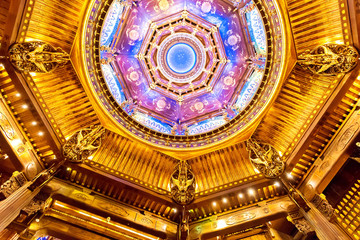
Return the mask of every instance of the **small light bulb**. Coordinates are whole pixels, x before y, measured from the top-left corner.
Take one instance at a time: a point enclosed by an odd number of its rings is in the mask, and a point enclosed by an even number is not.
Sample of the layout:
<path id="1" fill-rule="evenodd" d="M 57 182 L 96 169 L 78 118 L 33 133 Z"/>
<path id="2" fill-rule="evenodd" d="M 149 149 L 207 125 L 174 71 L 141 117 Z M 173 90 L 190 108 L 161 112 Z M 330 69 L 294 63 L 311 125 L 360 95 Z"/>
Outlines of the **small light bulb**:
<path id="1" fill-rule="evenodd" d="M 276 187 L 280 187 L 280 183 L 279 182 L 275 182 L 274 184 Z"/>
<path id="2" fill-rule="evenodd" d="M 37 123 L 36 121 L 32 121 L 31 125 L 32 124 L 34 127 L 35 125 L 36 127 Z"/>
<path id="3" fill-rule="evenodd" d="M 243 198 L 245 196 L 241 193 L 237 196 L 239 196 L 239 198 Z"/>
<path id="4" fill-rule="evenodd" d="M 215 207 L 217 205 L 216 202 L 214 202 L 211 204 Z"/>
<path id="5" fill-rule="evenodd" d="M 255 193 L 253 189 L 249 189 L 248 192 L 250 195 L 254 195 Z"/>
<path id="6" fill-rule="evenodd" d="M 16 93 L 15 95 L 16 97 L 20 97 L 22 95 L 20 93 Z"/>
<path id="7" fill-rule="evenodd" d="M 43 136 L 44 134 L 44 133 L 40 131 L 41 132 L 38 132 L 39 137 L 40 136 Z"/>
<path id="8" fill-rule="evenodd" d="M 178 212 L 177 211 L 177 209 L 175 208 L 173 208 L 174 213 Z"/>
<path id="9" fill-rule="evenodd" d="M 229 201 L 225 198 L 223 198 L 222 201 L 223 203 L 227 203 Z"/>
<path id="10" fill-rule="evenodd" d="M 22 106 L 23 109 L 27 109 L 28 107 L 29 106 L 25 104 L 23 105 Z"/>

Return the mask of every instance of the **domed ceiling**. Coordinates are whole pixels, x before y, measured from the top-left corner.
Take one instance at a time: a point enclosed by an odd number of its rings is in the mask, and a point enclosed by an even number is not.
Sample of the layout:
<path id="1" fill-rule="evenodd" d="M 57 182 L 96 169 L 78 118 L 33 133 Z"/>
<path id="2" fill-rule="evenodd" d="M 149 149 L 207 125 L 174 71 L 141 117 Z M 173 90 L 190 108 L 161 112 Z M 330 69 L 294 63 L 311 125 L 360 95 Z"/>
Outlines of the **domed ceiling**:
<path id="1" fill-rule="evenodd" d="M 237 2 L 214 0 L 198 0 L 116 1 L 103 5 L 95 3 L 89 14 L 88 24 L 85 32 L 85 58 L 90 85 L 102 106 L 121 128 L 125 129 L 130 134 L 156 145 L 177 148 L 198 147 L 219 142 L 231 136 L 238 135 L 256 121 L 273 97 L 279 82 L 282 55 L 275 56 L 273 48 L 282 53 L 281 26 L 275 7 L 270 0 L 268 6 L 251 0 Z M 273 11 L 270 19 L 265 12 Z M 277 27 L 275 31 L 268 30 Z"/>

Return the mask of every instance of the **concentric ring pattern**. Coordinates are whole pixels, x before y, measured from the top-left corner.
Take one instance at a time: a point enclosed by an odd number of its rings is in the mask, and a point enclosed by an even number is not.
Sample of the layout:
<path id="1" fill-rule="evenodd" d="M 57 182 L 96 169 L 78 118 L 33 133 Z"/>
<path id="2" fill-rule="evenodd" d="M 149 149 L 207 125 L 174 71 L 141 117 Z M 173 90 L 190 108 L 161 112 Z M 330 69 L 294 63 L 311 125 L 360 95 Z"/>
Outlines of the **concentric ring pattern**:
<path id="1" fill-rule="evenodd" d="M 266 30 L 278 23 L 276 10 L 252 0 L 243 2 L 196 0 L 161 0 L 149 2 L 114 1 L 107 6 L 94 4 L 87 35 L 84 42 L 95 47 L 95 58 L 88 54 L 90 82 L 98 93 L 99 99 L 120 125 L 136 136 L 152 143 L 169 147 L 196 147 L 220 141 L 240 131 L 260 113 L 273 93 L 276 84 L 280 61 L 275 61 L 272 51 L 275 41 L 271 34 L 282 34 Z M 92 18 L 96 20 L 95 16 L 102 16 L 103 20 L 94 26 Z M 273 16 L 270 20 L 264 11 L 273 11 Z M 90 66 L 99 66 L 99 71 L 94 72 Z M 96 41 L 90 42 L 91 35 L 97 37 Z M 281 40 L 276 47 L 281 51 Z"/>

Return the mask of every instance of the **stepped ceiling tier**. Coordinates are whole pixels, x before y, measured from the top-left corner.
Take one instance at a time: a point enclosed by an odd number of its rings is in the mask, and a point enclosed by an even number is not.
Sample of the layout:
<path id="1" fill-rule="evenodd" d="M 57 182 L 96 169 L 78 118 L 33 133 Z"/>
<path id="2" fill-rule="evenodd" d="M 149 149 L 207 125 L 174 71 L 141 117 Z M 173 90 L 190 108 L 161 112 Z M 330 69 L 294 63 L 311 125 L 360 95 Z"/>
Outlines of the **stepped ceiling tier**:
<path id="1" fill-rule="evenodd" d="M 0 7 L 0 109 L 2 126 L 12 126 L 14 135 L 6 131 L 12 128 L 1 128 L 0 140 L 1 182 L 6 181 L 14 171 L 21 171 L 30 179 L 43 170 L 64 159 L 62 148 L 76 133 L 93 125 L 105 127 L 104 139 L 96 152 L 81 163 L 65 162 L 44 192 L 53 194 L 53 201 L 49 210 L 37 224 L 38 229 L 46 225 L 48 219 L 56 230 L 68 229 L 70 235 L 99 232 L 111 238 L 120 239 L 109 231 L 111 223 L 135 227 L 139 233 L 153 234 L 162 239 L 175 239 L 176 229 L 181 223 L 182 206 L 173 201 L 171 193 L 171 177 L 180 160 L 186 159 L 196 180 L 194 199 L 186 208 L 189 212 L 190 236 L 210 239 L 210 234 L 220 235 L 226 231 L 242 231 L 252 224 L 257 225 L 260 215 L 274 216 L 286 194 L 284 188 L 257 171 L 251 163 L 245 141 L 251 136 L 259 142 L 271 144 L 281 155 L 286 167 L 284 177 L 300 190 L 310 182 L 318 193 L 322 193 L 360 138 L 359 119 L 360 65 L 349 73 L 330 76 L 317 75 L 296 64 L 297 56 L 326 43 L 343 44 L 360 48 L 358 29 L 360 16 L 353 4 L 336 0 L 289 0 L 241 1 L 237 2 L 214 0 L 181 1 L 161 0 L 154 1 L 42 0 L 28 1 L 6 0 Z M 34 41 L 46 42 L 70 54 L 71 60 L 64 66 L 48 73 L 17 72 L 6 57 L 11 44 Z M 99 219 L 99 228 L 90 228 L 83 212 Z M 230 221 L 250 213 L 255 213 L 257 217 L 232 225 Z M 279 225 L 283 225 L 283 215 L 277 215 Z M 76 225 L 84 232 L 73 230 Z M 188 62 L 181 59 L 186 54 Z"/>
<path id="2" fill-rule="evenodd" d="M 239 3 L 228 1 L 201 2 L 189 0 L 185 1 L 176 0 L 172 2 L 164 1 L 142 1 L 138 2 L 114 1 L 107 6 L 95 4 L 89 8 L 89 18 L 84 20 L 83 38 L 78 40 L 82 47 L 74 49 L 72 56 L 74 63 L 79 56 L 84 56 L 83 68 L 84 84 L 88 86 L 101 116 L 107 116 L 101 122 L 109 129 L 132 138 L 140 139 L 173 156 L 184 159 L 197 154 L 182 153 L 188 148 L 199 149 L 210 146 L 217 148 L 243 141 L 249 137 L 270 105 L 281 84 L 280 80 L 292 67 L 294 61 L 284 62 L 291 54 L 290 48 L 283 48 L 283 44 L 292 41 L 280 31 L 284 26 L 275 4 L 264 5 L 256 1 L 247 1 Z M 264 13 L 272 10 L 272 18 Z"/>

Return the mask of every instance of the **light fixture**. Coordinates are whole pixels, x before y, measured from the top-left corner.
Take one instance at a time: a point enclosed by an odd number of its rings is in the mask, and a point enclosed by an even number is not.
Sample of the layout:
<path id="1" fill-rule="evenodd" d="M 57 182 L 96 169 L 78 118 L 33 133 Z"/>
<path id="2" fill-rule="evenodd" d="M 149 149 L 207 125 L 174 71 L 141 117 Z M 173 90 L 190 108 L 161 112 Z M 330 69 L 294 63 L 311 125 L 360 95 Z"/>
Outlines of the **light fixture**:
<path id="1" fill-rule="evenodd" d="M 238 198 L 243 198 L 245 196 L 241 193 L 240 192 L 238 196 L 240 197 Z"/>
<path id="2" fill-rule="evenodd" d="M 173 208 L 174 213 L 177 213 L 177 209 L 175 208 Z"/>
<path id="3" fill-rule="evenodd" d="M 216 202 L 212 202 L 212 204 L 215 208 L 216 204 L 217 206 Z"/>
<path id="4" fill-rule="evenodd" d="M 223 198 L 222 201 L 223 203 L 227 203 L 228 202 L 227 198 Z"/>
<path id="5" fill-rule="evenodd" d="M 44 134 L 44 133 L 40 131 L 41 132 L 38 132 L 39 137 L 40 136 L 43 136 Z"/>
<path id="6" fill-rule="evenodd" d="M 23 109 L 27 109 L 28 107 L 28 105 L 27 104 L 23 104 L 22 107 Z"/>
<path id="7" fill-rule="evenodd" d="M 255 193 L 256 192 L 252 189 L 249 189 L 248 191 L 249 195 L 254 195 Z"/>
<path id="8" fill-rule="evenodd" d="M 22 95 L 20 93 L 16 93 L 15 95 L 16 97 L 20 97 Z"/>
<path id="9" fill-rule="evenodd" d="M 280 187 L 280 183 L 277 181 L 273 184 L 277 187 Z"/>
<path id="10" fill-rule="evenodd" d="M 293 179 L 293 175 L 292 177 L 291 173 L 287 173 L 287 178 L 289 179 Z"/>
<path id="11" fill-rule="evenodd" d="M 37 124 L 37 122 L 36 121 L 32 121 L 31 124 L 31 125 L 36 126 Z"/>

